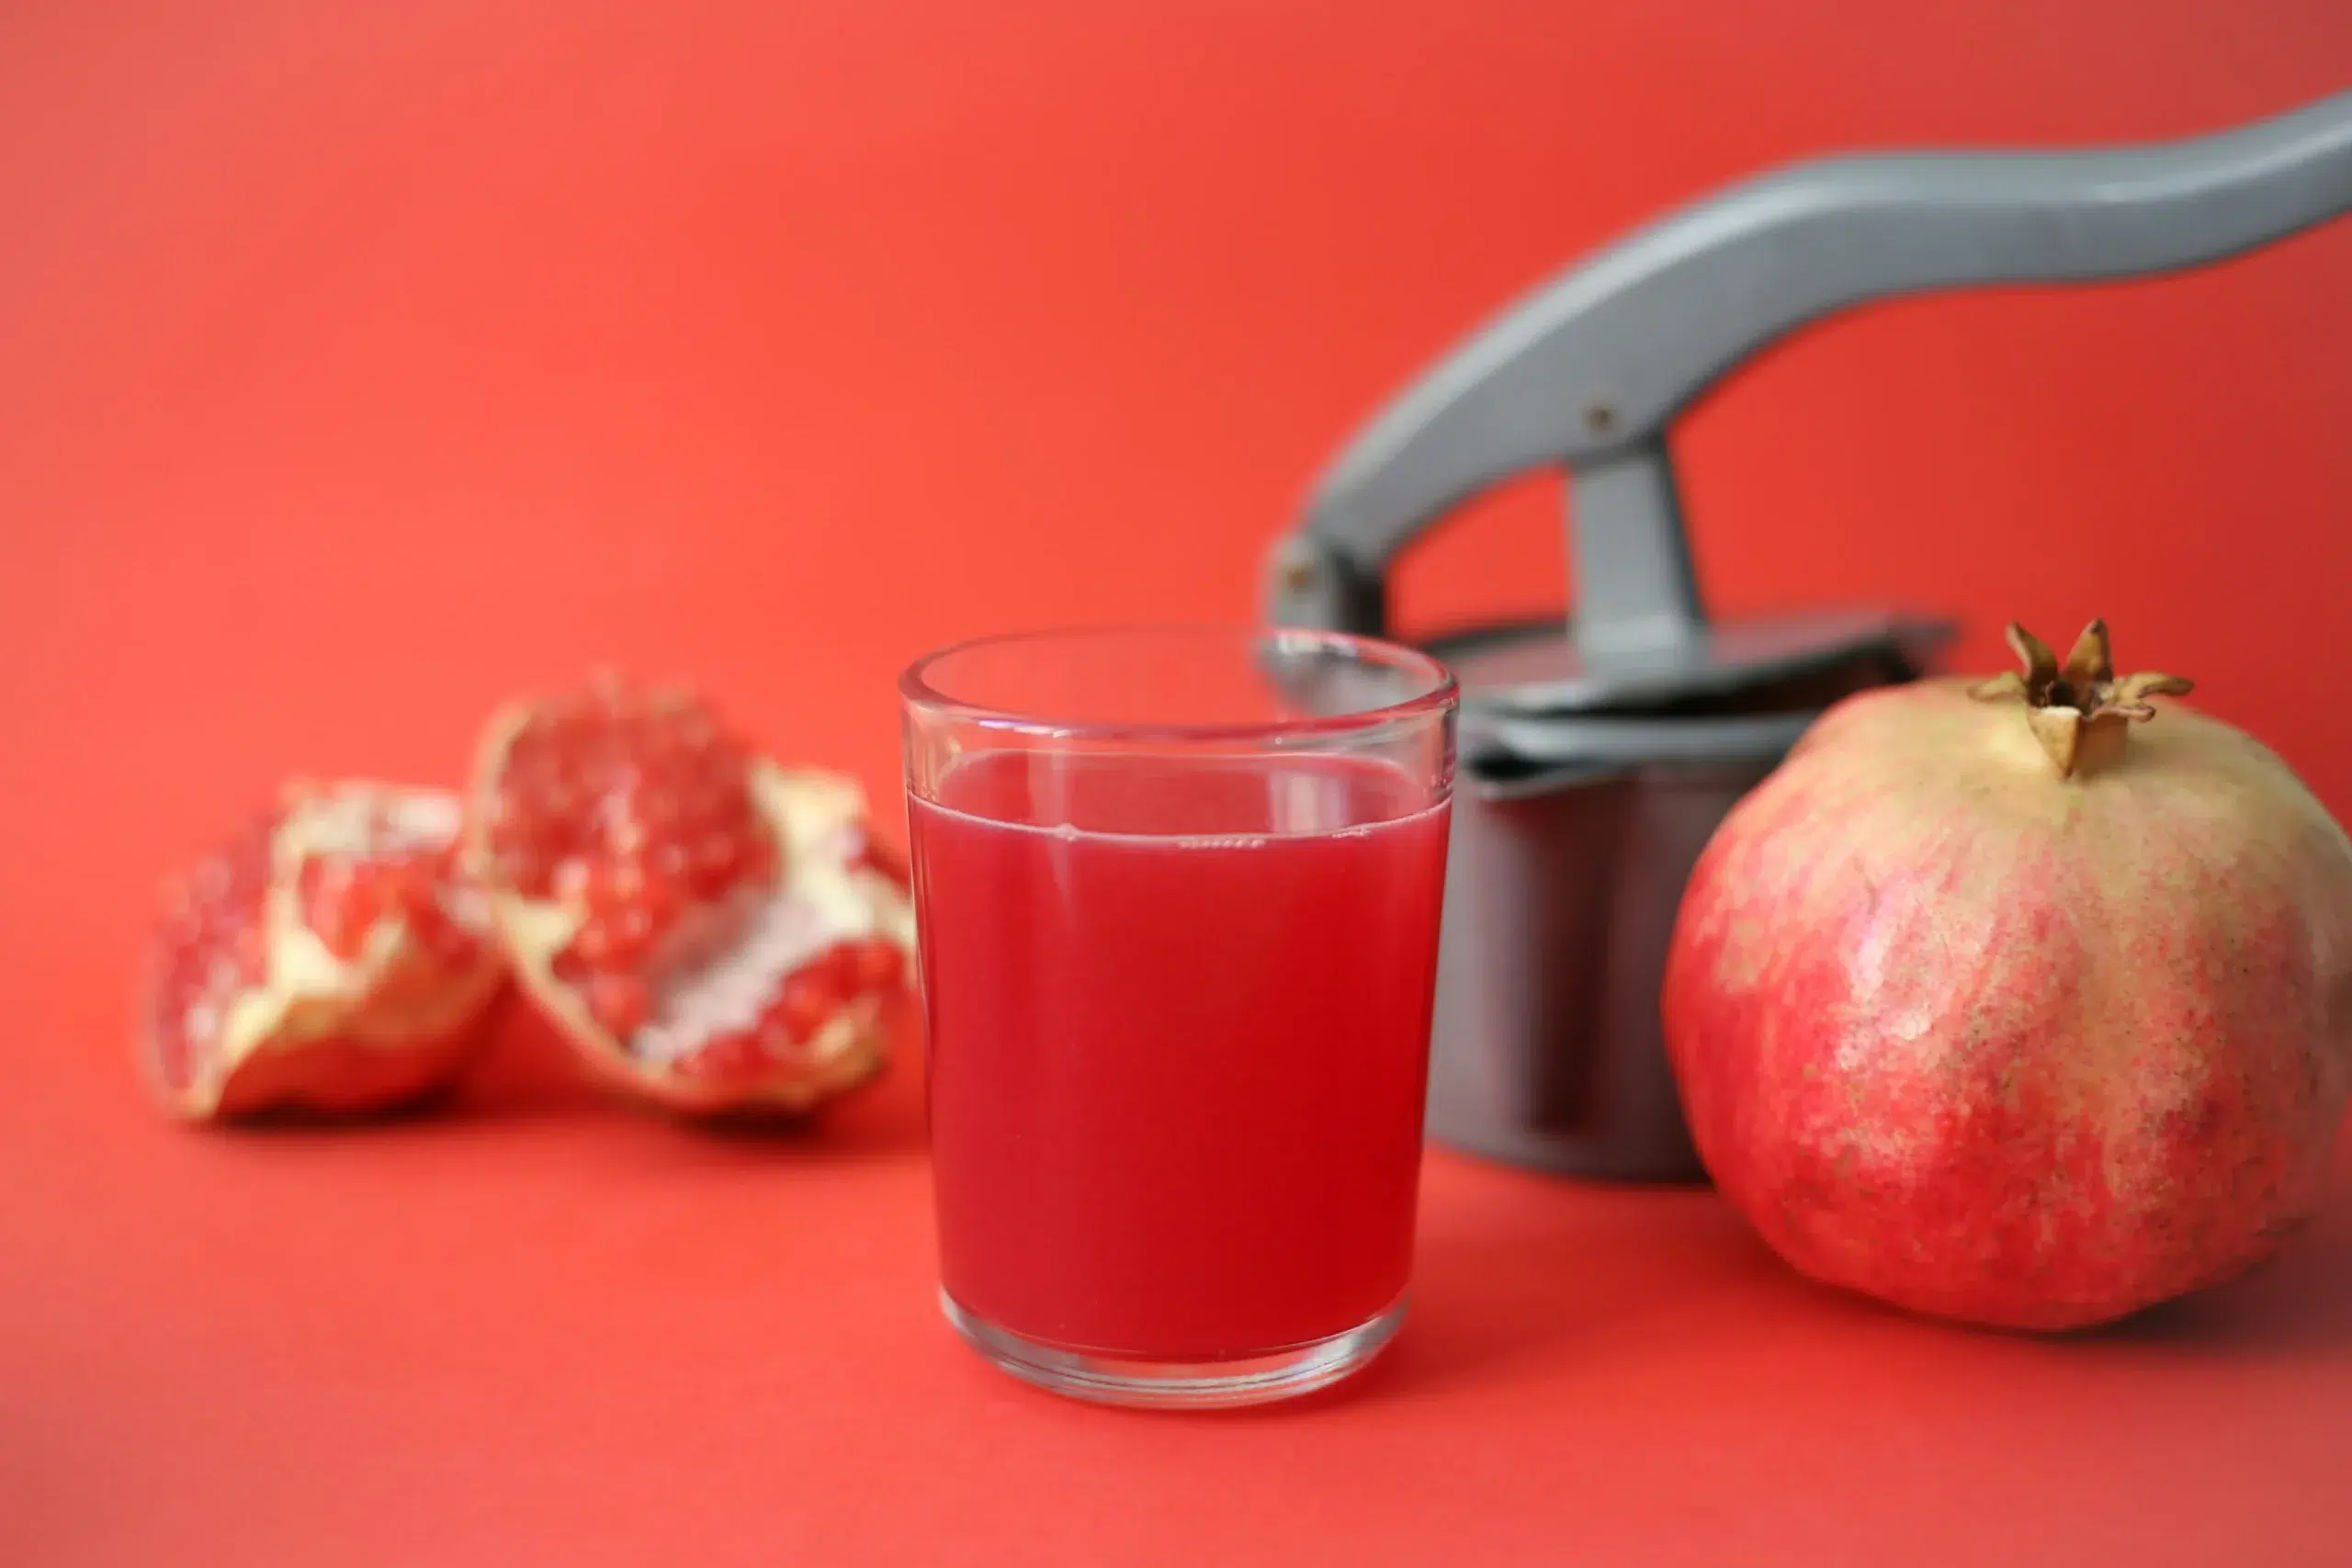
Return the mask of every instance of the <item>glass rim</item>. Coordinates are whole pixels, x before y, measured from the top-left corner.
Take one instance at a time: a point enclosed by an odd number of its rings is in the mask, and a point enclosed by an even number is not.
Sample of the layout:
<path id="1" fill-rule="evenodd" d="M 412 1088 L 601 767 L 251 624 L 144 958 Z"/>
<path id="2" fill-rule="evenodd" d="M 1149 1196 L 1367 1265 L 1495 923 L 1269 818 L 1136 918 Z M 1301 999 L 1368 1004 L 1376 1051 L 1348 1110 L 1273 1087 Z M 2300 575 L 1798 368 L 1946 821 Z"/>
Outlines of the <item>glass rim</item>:
<path id="1" fill-rule="evenodd" d="M 1396 722 L 1444 714 L 1459 705 L 1459 683 L 1450 668 L 1431 654 L 1391 639 L 1329 629 L 1214 622 L 1115 622 L 1069 625 L 981 635 L 950 643 L 922 655 L 901 671 L 898 683 L 902 704 L 930 715 L 1007 732 L 1045 739 L 1132 740 L 1165 744 L 1265 740 L 1351 735 Z M 1350 713 L 1251 721 L 1156 724 L 1060 718 L 953 696 L 933 682 L 930 672 L 943 661 L 974 651 L 1024 644 L 1073 643 L 1140 634 L 1227 638 L 1237 642 L 1270 639 L 1337 650 L 1364 666 L 1416 672 L 1426 677 L 1427 688 L 1398 701 Z"/>

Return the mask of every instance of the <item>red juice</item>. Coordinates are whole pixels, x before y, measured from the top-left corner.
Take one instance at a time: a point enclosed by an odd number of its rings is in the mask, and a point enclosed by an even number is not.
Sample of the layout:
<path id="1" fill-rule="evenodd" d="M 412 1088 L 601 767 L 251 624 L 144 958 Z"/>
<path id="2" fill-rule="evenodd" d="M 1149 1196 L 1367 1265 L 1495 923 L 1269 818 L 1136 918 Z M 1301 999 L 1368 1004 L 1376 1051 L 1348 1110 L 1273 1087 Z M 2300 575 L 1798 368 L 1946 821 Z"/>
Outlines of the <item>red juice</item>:
<path id="1" fill-rule="evenodd" d="M 931 1046 L 929 1094 L 944 1285 L 964 1311 L 1050 1346 L 1172 1360 L 1249 1354 L 1323 1339 L 1372 1320 L 1402 1293 L 1408 1275 L 1449 807 L 1392 765 L 1334 756 L 1239 760 L 998 752 L 958 761 L 910 812 Z"/>

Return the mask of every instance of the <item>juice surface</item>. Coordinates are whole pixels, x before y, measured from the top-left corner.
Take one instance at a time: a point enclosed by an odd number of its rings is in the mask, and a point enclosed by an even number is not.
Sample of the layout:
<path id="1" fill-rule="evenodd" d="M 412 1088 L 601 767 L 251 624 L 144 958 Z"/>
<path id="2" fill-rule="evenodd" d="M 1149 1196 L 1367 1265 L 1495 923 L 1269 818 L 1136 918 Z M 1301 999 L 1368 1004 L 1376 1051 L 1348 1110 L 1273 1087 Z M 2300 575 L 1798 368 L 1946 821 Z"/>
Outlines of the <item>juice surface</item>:
<path id="1" fill-rule="evenodd" d="M 929 1088 L 944 1283 L 961 1306 L 1001 1327 L 1057 1345 L 1174 1359 L 1239 1354 L 1315 1340 L 1361 1325 L 1401 1294 L 1408 1273 L 1448 814 L 1392 766 L 1338 757 L 1222 761 L 1109 755 L 1038 761 L 1012 751 L 966 760 L 910 807 L 931 1042 Z"/>

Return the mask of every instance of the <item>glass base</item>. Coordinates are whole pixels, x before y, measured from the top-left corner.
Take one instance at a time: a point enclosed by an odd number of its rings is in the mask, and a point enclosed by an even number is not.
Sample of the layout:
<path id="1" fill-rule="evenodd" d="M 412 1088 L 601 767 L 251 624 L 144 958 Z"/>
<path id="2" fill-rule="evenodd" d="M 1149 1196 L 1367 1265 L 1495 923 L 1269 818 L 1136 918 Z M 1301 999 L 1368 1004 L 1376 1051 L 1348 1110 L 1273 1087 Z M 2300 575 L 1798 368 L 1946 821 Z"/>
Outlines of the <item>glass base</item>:
<path id="1" fill-rule="evenodd" d="M 1198 1361 L 1165 1360 L 1053 1347 L 992 1325 L 966 1310 L 943 1290 L 940 1298 L 945 1316 L 962 1337 L 998 1369 L 1052 1392 L 1101 1403 L 1152 1408 L 1207 1409 L 1271 1403 L 1302 1395 L 1338 1382 L 1368 1364 L 1392 1338 L 1405 1316 L 1406 1300 L 1402 1295 L 1378 1314 L 1353 1328 L 1308 1343 L 1242 1357 Z"/>

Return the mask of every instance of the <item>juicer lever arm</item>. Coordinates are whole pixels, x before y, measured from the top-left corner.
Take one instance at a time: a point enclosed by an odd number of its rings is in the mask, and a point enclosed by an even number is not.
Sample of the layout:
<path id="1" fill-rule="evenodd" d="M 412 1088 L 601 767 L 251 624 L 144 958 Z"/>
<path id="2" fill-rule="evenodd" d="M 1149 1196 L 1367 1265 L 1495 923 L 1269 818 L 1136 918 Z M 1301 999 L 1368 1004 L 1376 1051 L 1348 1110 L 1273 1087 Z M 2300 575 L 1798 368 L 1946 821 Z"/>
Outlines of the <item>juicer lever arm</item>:
<path id="1" fill-rule="evenodd" d="M 1727 188 L 1639 231 L 1552 280 L 1460 344 L 1367 424 L 1319 479 L 1299 528 L 1276 547 L 1267 606 L 1275 623 L 1382 632 L 1387 563 L 1411 539 L 1480 490 L 1537 467 L 1565 466 L 1571 485 L 1578 640 L 1589 658 L 1657 647 L 1695 635 L 1704 624 L 1679 511 L 1666 433 L 1684 408 L 1762 347 L 1847 306 L 1904 294 L 1984 284 L 2081 282 L 2185 269 L 2227 257 L 2352 210 L 2352 91 L 2262 122 L 2192 140 L 2093 151 L 1884 154 L 1804 162 Z"/>

